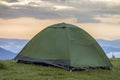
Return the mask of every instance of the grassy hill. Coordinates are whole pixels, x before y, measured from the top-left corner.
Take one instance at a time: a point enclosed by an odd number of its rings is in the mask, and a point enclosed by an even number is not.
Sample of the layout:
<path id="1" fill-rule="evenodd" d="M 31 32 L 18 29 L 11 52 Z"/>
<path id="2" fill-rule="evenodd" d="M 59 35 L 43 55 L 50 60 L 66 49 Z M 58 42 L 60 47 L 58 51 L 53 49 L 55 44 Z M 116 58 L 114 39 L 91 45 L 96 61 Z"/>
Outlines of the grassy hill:
<path id="1" fill-rule="evenodd" d="M 111 59 L 111 63 L 113 64 L 113 69 L 111 70 L 96 69 L 90 70 L 80 71 L 76 71 L 70 72 L 63 69 L 52 67 L 49 66 L 49 67 L 37 65 L 28 64 L 24 64 L 16 63 L 16 61 L 12 60 L 4 61 L 0 61 L 0 64 L 2 64 L 0 67 L 0 80 L 120 80 L 120 59 Z"/>

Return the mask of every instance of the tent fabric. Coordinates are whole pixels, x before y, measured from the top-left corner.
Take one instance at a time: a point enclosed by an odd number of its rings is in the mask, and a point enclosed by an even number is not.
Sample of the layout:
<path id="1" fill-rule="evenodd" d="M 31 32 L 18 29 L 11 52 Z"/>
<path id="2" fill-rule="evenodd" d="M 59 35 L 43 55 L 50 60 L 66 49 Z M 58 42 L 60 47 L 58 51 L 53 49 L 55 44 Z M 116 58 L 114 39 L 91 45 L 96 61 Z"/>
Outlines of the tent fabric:
<path id="1" fill-rule="evenodd" d="M 80 28 L 74 25 L 70 24 L 62 23 L 58 23 L 60 24 L 56 24 L 49 26 L 40 32 L 34 37 L 29 41 L 29 42 L 22 50 L 17 56 L 15 59 L 19 61 L 17 62 L 32 63 L 36 63 L 40 64 L 42 63 L 51 65 L 63 68 L 69 70 L 81 69 L 96 68 L 105 68 L 110 69 L 112 66 L 109 60 L 102 49 L 93 37 L 87 33 L 87 32 Z"/>

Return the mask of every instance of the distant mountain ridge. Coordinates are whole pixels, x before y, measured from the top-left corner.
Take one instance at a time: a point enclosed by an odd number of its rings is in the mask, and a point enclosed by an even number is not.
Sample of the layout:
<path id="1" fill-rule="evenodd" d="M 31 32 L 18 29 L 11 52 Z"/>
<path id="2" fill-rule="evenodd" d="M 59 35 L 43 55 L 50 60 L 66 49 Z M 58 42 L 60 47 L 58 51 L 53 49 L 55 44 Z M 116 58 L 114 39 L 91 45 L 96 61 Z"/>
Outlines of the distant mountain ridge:
<path id="1" fill-rule="evenodd" d="M 111 58 L 114 56 L 116 58 L 120 58 L 120 40 L 110 40 L 112 41 L 107 40 L 97 39 L 97 41 L 100 45 L 108 57 Z"/>
<path id="2" fill-rule="evenodd" d="M 20 50 L 26 45 L 29 40 L 23 39 L 10 39 L 4 38 L 0 38 L 0 47 L 7 50 L 15 53 L 19 53 Z"/>
<path id="3" fill-rule="evenodd" d="M 102 47 L 106 54 L 110 53 L 111 52 L 120 52 L 120 48 L 116 48 L 103 46 Z"/>
<path id="4" fill-rule="evenodd" d="M 96 41 L 102 46 L 110 47 L 115 48 L 120 48 L 120 40 L 109 40 L 97 39 Z"/>
<path id="5" fill-rule="evenodd" d="M 17 54 L 11 52 L 4 49 L 0 48 L 0 60 L 7 60 L 15 58 L 15 57 Z"/>
<path id="6" fill-rule="evenodd" d="M 120 40 L 111 40 L 113 41 L 99 39 L 97 41 L 106 53 L 115 52 L 120 52 Z"/>

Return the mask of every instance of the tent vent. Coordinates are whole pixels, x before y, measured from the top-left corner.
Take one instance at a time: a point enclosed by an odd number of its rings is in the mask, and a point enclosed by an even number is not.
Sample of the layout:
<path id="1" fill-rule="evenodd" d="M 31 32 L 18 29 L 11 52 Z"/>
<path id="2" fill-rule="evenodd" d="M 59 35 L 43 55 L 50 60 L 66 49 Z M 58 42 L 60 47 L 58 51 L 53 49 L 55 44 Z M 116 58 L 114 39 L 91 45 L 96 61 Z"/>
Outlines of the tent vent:
<path id="1" fill-rule="evenodd" d="M 63 28 L 63 29 L 67 27 L 65 26 L 60 27 Z"/>
<path id="2" fill-rule="evenodd" d="M 59 27 L 53 27 L 54 29 L 58 29 L 62 28 L 63 29 L 68 28 L 66 26 L 63 26 Z"/>

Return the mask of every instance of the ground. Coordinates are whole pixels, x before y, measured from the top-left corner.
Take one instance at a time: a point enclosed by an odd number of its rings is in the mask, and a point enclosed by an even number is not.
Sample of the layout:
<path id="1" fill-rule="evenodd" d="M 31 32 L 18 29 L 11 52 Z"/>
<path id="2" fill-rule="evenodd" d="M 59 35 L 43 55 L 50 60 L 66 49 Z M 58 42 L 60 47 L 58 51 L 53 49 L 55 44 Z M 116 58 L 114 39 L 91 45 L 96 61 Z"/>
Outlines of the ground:
<path id="1" fill-rule="evenodd" d="M 87 70 L 83 71 L 72 71 L 74 72 L 67 71 L 63 69 L 49 66 L 49 67 L 44 66 L 40 65 L 26 64 L 21 63 L 17 63 L 15 62 L 17 61 L 13 60 L 0 61 L 0 80 L 120 80 L 120 59 L 110 59 L 111 62 L 113 66 L 112 70 L 96 69 Z"/>

